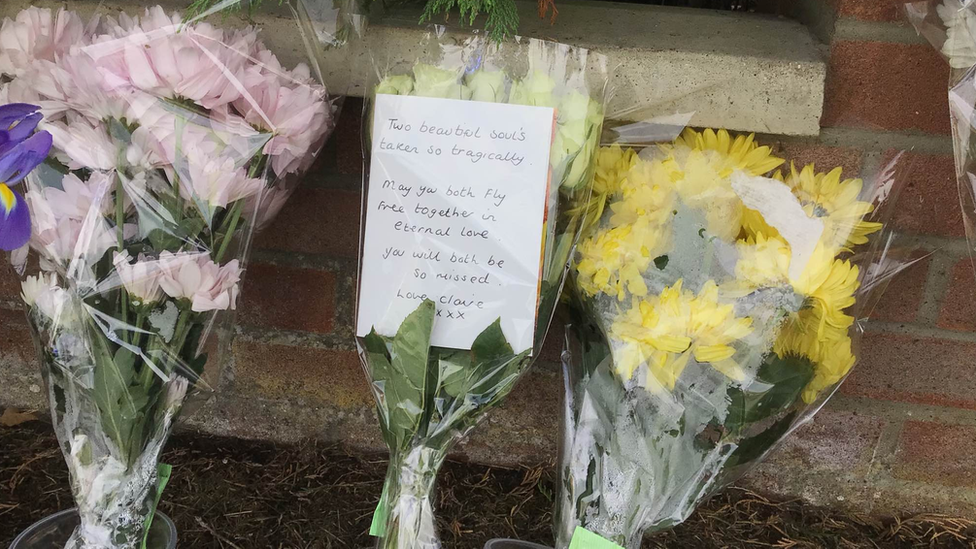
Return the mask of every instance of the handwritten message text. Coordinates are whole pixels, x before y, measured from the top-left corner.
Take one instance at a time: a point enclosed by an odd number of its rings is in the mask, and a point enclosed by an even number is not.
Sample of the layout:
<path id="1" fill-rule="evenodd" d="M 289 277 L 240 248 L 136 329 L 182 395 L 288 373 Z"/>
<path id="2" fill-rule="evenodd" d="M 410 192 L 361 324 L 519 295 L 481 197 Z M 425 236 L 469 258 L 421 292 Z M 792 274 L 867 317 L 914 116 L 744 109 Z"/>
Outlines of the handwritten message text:
<path id="1" fill-rule="evenodd" d="M 404 318 L 427 298 L 437 304 L 433 345 L 465 349 L 491 323 L 501 317 L 503 330 L 516 352 L 532 347 L 541 262 L 543 223 L 546 209 L 550 151 L 554 113 L 552 109 L 501 104 L 402 96 L 378 95 L 373 114 L 373 146 L 368 191 L 357 334 L 364 335 L 374 327 L 383 335 L 393 336 Z"/>

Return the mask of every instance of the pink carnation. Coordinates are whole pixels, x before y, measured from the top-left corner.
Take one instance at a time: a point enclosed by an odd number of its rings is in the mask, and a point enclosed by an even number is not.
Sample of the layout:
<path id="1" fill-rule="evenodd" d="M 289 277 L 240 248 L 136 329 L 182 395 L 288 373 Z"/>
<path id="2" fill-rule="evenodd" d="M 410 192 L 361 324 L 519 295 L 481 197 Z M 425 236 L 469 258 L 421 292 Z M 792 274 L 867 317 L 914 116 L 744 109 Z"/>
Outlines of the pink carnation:
<path id="1" fill-rule="evenodd" d="M 184 26 L 179 14 L 169 16 L 160 6 L 147 9 L 141 20 L 122 15 L 118 21 L 109 19 L 108 34 L 95 38 L 92 44 L 82 49 L 100 66 L 107 84 L 117 89 L 131 87 L 169 98 L 181 97 L 192 100 L 208 110 L 231 103 L 240 96 L 240 81 L 256 39 L 256 32 L 252 30 L 229 34 L 206 23 Z"/>
<path id="2" fill-rule="evenodd" d="M 71 170 L 85 168 L 99 170 L 110 170 L 115 168 L 118 155 L 117 146 L 109 134 L 107 128 L 101 124 L 93 125 L 87 120 L 79 118 L 68 124 L 57 122 L 44 123 L 40 126 L 52 135 L 55 151 L 63 153 L 57 155 Z"/>
<path id="3" fill-rule="evenodd" d="M 175 299 L 185 299 L 191 302 L 191 309 L 196 312 L 235 309 L 239 290 L 240 270 L 238 260 L 232 260 L 222 267 L 213 262 L 206 253 L 185 253 L 175 254 L 165 251 L 160 254 L 159 262 L 161 270 L 160 279 L 160 286 L 167 295 Z"/>
<path id="4" fill-rule="evenodd" d="M 244 115 L 245 120 L 254 126 L 274 134 L 264 149 L 265 154 L 272 156 L 272 167 L 276 175 L 281 176 L 307 169 L 314 159 L 313 152 L 321 146 L 331 126 L 332 112 L 326 97 L 325 89 L 311 81 L 308 67 L 301 63 L 292 73 L 283 69 L 275 56 L 269 50 L 261 50 L 257 56 L 258 66 L 251 67 L 244 78 L 245 94 L 234 103 L 235 108 Z"/>
<path id="5" fill-rule="evenodd" d="M 258 194 L 266 187 L 263 179 L 249 178 L 244 168 L 237 168 L 235 161 L 232 157 L 217 155 L 202 155 L 190 150 L 187 159 L 188 173 L 181 173 L 179 179 L 181 183 L 180 191 L 184 198 L 195 203 L 208 220 L 216 208 L 225 208 L 230 204 Z"/>
<path id="6" fill-rule="evenodd" d="M 107 251 L 117 245 L 117 235 L 108 225 L 103 217 L 97 215 L 79 219 L 58 216 L 44 197 L 35 191 L 29 191 L 25 197 L 32 215 L 32 234 L 29 246 L 40 254 L 42 268 L 49 271 L 60 270 L 76 262 L 81 262 L 73 267 L 86 269 L 101 259 Z M 71 275 L 80 281 L 87 279 L 84 272 Z"/>
<path id="7" fill-rule="evenodd" d="M 60 8 L 55 15 L 50 9 L 31 7 L 20 12 L 15 19 L 5 18 L 0 26 L 0 73 L 15 76 L 22 74 L 35 59 L 54 61 L 57 56 L 68 52 L 72 46 L 83 43 L 86 33 L 85 25 L 77 14 Z"/>
<path id="8" fill-rule="evenodd" d="M 144 94 L 139 94 L 129 91 L 123 95 L 108 85 L 99 69 L 91 58 L 77 51 L 61 58 L 58 63 L 43 60 L 36 62 L 18 79 L 12 83 L 29 82 L 37 99 L 32 102 L 39 105 L 46 119 L 50 121 L 69 113 L 86 117 L 94 124 L 109 119 L 119 120 L 132 118 L 130 111 L 133 105 L 145 102 Z"/>
<path id="9" fill-rule="evenodd" d="M 131 259 L 127 252 L 116 252 L 113 261 L 119 281 L 123 285 L 130 296 L 137 298 L 144 303 L 152 303 L 158 301 L 162 295 L 162 290 L 160 286 L 161 270 L 159 261 L 148 260 L 141 254 L 135 263 L 130 263 Z"/>
<path id="10" fill-rule="evenodd" d="M 83 220 L 91 214 L 106 216 L 112 215 L 114 208 L 111 193 L 114 188 L 112 175 L 102 172 L 94 172 L 87 181 L 82 181 L 78 176 L 69 173 L 62 178 L 61 189 L 54 187 L 46 187 L 41 190 L 47 206 L 56 219 L 66 218 L 78 220 Z"/>

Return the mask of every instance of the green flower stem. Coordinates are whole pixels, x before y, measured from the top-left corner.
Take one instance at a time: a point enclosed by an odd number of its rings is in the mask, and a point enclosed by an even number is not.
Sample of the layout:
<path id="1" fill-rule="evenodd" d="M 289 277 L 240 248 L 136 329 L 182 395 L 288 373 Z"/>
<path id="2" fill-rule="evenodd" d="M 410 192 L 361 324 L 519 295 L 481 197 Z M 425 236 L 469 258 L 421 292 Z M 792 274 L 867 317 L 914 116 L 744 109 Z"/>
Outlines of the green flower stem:
<path id="1" fill-rule="evenodd" d="M 234 205 L 231 215 L 229 226 L 223 234 L 220 247 L 214 259 L 215 263 L 219 264 L 227 249 L 239 222 L 243 210 L 244 202 L 245 201 L 241 200 Z"/>
<path id="2" fill-rule="evenodd" d="M 133 332 L 132 342 L 136 348 L 141 348 L 143 334 L 141 333 L 146 317 L 144 310 L 145 307 L 141 307 L 137 309 L 135 329 Z"/>
<path id="3" fill-rule="evenodd" d="M 191 327 L 190 318 L 193 315 L 188 311 L 184 311 L 180 315 L 176 325 L 174 329 L 170 355 L 166 357 L 165 363 L 166 367 L 164 373 L 168 373 L 172 370 L 171 365 L 175 366 L 180 359 L 180 354 L 187 338 Z M 142 387 L 148 392 L 151 387 L 154 377 L 154 373 L 147 363 L 141 373 L 141 381 Z M 159 350 L 161 347 L 155 343 L 160 340 L 157 337 L 150 346 L 150 350 Z"/>
<path id="4" fill-rule="evenodd" d="M 231 212 L 230 221 L 228 225 L 226 216 L 219 232 L 223 235 L 220 247 L 217 253 L 214 257 L 214 261 L 219 264 L 227 249 L 239 222 L 243 212 L 244 200 L 240 200 L 235 203 Z M 248 170 L 248 178 L 255 178 L 264 168 L 267 162 L 267 157 L 261 156 L 257 161 L 253 162 Z"/>
<path id="5" fill-rule="evenodd" d="M 124 251 L 124 220 L 125 214 L 124 210 L 123 189 L 122 181 L 120 176 L 116 176 L 116 199 L 115 218 L 119 252 Z M 120 288 L 121 321 L 124 325 L 128 320 L 128 296 L 125 288 Z M 128 342 L 128 336 L 123 331 L 122 338 L 123 342 Z"/>

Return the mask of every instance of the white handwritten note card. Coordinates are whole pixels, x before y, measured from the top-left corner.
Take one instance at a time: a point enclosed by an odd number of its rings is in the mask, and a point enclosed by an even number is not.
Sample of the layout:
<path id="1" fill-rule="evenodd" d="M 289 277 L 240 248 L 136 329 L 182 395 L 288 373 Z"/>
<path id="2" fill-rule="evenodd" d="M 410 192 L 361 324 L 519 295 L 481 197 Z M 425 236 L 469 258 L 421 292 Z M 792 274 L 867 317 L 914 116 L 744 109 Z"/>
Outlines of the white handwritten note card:
<path id="1" fill-rule="evenodd" d="M 432 345 L 468 350 L 477 336 L 499 317 L 504 334 L 516 353 L 532 348 L 540 277 L 554 111 L 550 108 L 406 96 L 378 95 L 374 106 L 371 160 L 358 315 L 357 335 L 365 336 L 374 328 L 384 336 L 394 336 L 403 320 L 427 298 L 437 305 Z"/>

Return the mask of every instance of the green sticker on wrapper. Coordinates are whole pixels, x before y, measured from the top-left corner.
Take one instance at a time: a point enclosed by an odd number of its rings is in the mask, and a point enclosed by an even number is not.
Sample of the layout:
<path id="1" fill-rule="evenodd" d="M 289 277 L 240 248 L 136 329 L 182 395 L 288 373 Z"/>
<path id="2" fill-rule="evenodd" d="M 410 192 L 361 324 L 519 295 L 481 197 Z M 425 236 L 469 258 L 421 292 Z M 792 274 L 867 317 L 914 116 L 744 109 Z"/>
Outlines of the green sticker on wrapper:
<path id="1" fill-rule="evenodd" d="M 577 526 L 568 549 L 623 549 L 622 547 L 594 533 L 579 526 Z"/>
<path id="2" fill-rule="evenodd" d="M 385 482 L 384 487 L 376 509 L 374 512 L 369 532 L 369 536 L 384 538 L 386 533 L 385 531 L 387 520 L 388 511 L 387 510 L 387 487 Z"/>
<path id="3" fill-rule="evenodd" d="M 161 462 L 157 467 L 157 486 L 154 500 L 152 504 L 151 511 L 145 522 L 145 532 L 142 545 L 142 549 L 146 549 L 149 536 L 149 532 L 162 494 L 170 479 L 172 471 L 172 466 Z"/>

